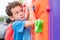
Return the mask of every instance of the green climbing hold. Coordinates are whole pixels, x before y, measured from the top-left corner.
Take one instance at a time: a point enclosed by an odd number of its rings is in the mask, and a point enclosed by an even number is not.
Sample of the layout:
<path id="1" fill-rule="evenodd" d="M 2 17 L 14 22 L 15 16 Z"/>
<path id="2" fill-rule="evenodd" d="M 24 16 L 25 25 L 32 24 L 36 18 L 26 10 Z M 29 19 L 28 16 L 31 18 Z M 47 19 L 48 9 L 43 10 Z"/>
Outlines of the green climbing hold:
<path id="1" fill-rule="evenodd" d="M 40 33 L 38 32 L 42 32 L 43 20 L 38 19 L 38 20 L 35 21 L 35 32 Z"/>

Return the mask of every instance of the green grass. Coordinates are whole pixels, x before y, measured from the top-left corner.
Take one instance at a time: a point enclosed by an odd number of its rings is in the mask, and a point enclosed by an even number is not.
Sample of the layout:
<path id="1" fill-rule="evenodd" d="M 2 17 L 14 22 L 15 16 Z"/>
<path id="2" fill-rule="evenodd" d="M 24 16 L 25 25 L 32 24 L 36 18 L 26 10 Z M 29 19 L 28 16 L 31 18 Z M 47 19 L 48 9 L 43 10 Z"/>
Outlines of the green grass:
<path id="1" fill-rule="evenodd" d="M 0 21 L 4 21 L 4 18 L 0 18 Z"/>

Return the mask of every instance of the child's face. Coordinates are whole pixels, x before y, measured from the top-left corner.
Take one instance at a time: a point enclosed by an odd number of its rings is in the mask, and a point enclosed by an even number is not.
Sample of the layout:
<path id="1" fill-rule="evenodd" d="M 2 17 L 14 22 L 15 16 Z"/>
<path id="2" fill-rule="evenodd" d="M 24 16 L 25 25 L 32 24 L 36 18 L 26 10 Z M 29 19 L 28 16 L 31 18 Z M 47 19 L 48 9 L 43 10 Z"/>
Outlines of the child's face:
<path id="1" fill-rule="evenodd" d="M 10 17 L 12 20 L 24 20 L 25 19 L 25 15 L 23 11 L 23 8 L 19 6 L 15 6 L 17 7 L 11 9 L 12 15 L 14 16 Z"/>

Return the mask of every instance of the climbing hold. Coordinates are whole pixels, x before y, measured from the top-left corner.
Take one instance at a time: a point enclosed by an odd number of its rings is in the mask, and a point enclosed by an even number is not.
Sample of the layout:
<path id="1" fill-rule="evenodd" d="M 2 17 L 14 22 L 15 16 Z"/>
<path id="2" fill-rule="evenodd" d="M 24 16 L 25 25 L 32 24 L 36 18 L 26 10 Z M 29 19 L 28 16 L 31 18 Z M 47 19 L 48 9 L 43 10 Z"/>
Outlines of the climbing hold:
<path id="1" fill-rule="evenodd" d="M 50 12 L 50 7 L 47 6 L 46 8 L 47 12 Z"/>
<path id="2" fill-rule="evenodd" d="M 38 20 L 35 21 L 35 32 L 40 33 L 38 32 L 42 32 L 43 20 L 38 19 Z"/>

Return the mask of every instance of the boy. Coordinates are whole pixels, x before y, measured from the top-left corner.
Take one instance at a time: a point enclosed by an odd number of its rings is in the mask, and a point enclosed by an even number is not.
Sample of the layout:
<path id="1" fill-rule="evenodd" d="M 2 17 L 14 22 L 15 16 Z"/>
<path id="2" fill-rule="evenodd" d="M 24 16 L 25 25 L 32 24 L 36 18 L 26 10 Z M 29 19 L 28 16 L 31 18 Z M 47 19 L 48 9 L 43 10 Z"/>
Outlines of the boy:
<path id="1" fill-rule="evenodd" d="M 29 11 L 29 18 L 30 19 L 26 20 L 26 16 L 24 12 L 23 13 L 23 9 L 22 4 L 17 1 L 10 3 L 9 4 L 6 8 L 6 12 L 9 17 L 12 21 L 14 21 L 12 25 L 12 27 L 14 31 L 14 40 L 31 40 L 30 36 L 31 38 L 30 31 L 30 27 L 34 24 L 35 20 L 35 16 L 32 8 L 32 5 L 31 5 L 28 7 Z"/>

